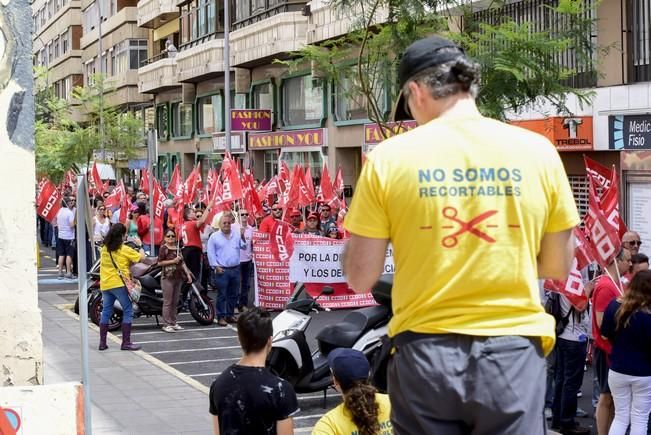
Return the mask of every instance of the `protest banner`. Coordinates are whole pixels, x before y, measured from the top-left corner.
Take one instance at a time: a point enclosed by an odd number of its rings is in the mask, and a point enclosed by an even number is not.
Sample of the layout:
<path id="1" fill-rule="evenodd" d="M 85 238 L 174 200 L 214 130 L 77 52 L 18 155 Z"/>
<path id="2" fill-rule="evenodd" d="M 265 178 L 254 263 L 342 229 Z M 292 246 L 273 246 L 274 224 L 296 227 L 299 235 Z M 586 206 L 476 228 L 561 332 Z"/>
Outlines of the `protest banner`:
<path id="1" fill-rule="evenodd" d="M 303 282 L 309 294 L 315 296 L 319 294 L 324 285 L 328 285 L 334 288 L 334 294 L 327 296 L 323 296 L 318 300 L 321 306 L 331 308 L 354 308 L 375 305 L 375 301 L 370 293 L 357 294 L 346 284 L 341 271 L 340 261 L 333 261 L 331 256 L 329 261 L 319 264 L 318 257 L 318 251 L 336 253 L 339 259 L 346 241 L 308 235 L 297 234 L 293 235 L 295 250 L 291 258 L 278 262 L 271 253 L 269 234 L 255 232 L 253 238 L 253 260 L 255 264 L 256 279 L 255 284 L 258 305 L 267 309 L 283 309 L 292 293 L 296 282 Z M 298 255 L 296 249 L 300 247 L 300 251 L 309 255 L 316 253 L 318 261 L 302 262 L 309 265 L 306 279 L 295 279 L 303 275 L 298 275 L 291 279 L 290 274 L 290 265 L 293 260 L 298 261 Z M 322 277 L 318 279 L 310 277 L 310 271 L 315 271 L 327 268 L 330 274 L 336 277 L 329 279 Z M 292 268 L 299 270 L 301 265 L 297 262 Z M 393 262 L 391 258 L 390 265 L 391 270 Z M 332 272 L 337 267 L 338 271 Z"/>

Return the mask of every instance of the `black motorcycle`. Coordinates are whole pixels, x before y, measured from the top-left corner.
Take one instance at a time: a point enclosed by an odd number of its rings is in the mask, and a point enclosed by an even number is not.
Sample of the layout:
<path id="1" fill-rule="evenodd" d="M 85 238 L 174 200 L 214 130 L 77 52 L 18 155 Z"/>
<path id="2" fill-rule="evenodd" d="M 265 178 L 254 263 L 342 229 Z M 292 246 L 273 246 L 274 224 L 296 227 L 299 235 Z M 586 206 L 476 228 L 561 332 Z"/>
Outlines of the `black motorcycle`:
<path id="1" fill-rule="evenodd" d="M 134 304 L 134 318 L 144 315 L 148 317 L 154 316 L 158 325 L 160 325 L 158 316 L 162 315 L 163 297 L 160 283 L 162 268 L 155 263 L 150 265 L 138 265 L 144 268 L 144 273 L 134 273 L 132 277 L 141 283 L 142 291 L 138 302 Z M 184 282 L 177 306 L 178 312 L 182 310 L 185 301 L 188 301 L 188 309 L 193 318 L 201 325 L 209 325 L 213 323 L 215 316 L 215 307 L 213 302 L 208 296 L 206 291 L 197 280 L 193 279 L 192 283 Z M 99 326 L 102 309 L 102 296 L 99 286 L 99 260 L 89 272 L 89 279 L 87 287 L 88 297 L 88 307 L 89 317 L 92 322 Z M 123 316 L 122 308 L 116 299 L 114 306 L 113 314 L 110 319 L 108 327 L 111 332 L 120 328 Z M 74 309 L 78 314 L 78 298 Z M 154 258 L 149 258 L 149 262 L 153 262 Z"/>

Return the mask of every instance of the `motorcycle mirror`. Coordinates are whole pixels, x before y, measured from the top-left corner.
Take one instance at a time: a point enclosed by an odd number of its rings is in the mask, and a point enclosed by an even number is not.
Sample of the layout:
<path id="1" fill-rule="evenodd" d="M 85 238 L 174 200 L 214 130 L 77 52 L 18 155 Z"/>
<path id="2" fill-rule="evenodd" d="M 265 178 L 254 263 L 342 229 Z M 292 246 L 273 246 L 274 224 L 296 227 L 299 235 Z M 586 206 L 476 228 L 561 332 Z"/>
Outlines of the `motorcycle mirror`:
<path id="1" fill-rule="evenodd" d="M 334 293 L 334 289 L 330 286 L 324 286 L 321 293 L 322 295 L 326 295 L 328 296 L 333 294 Z"/>

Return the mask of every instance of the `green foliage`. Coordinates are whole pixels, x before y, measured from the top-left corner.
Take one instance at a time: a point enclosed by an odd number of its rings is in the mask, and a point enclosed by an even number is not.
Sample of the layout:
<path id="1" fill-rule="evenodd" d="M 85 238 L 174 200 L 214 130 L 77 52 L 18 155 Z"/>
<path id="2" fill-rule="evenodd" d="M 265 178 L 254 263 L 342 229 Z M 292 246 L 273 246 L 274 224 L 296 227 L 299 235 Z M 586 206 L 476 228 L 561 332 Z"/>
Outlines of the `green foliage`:
<path id="1" fill-rule="evenodd" d="M 437 33 L 455 40 L 464 48 L 467 54 L 481 65 L 482 79 L 478 103 L 481 111 L 488 116 L 503 119 L 508 111 L 518 111 L 540 99 L 549 101 L 561 112 L 569 112 L 565 103 L 568 94 L 575 94 L 581 103 L 589 102 L 591 93 L 572 87 L 577 76 L 594 82 L 597 75 L 596 59 L 600 50 L 591 39 L 596 24 L 595 13 L 596 5 L 588 9 L 582 0 L 551 0 L 528 8 L 540 18 L 537 23 L 524 20 L 519 24 L 509 17 L 503 1 L 497 0 L 487 6 L 490 10 L 478 13 L 477 7 L 465 2 L 450 0 L 332 0 L 331 4 L 345 17 L 354 17 L 351 29 L 347 35 L 315 45 L 308 46 L 293 54 L 292 59 L 280 62 L 293 71 L 311 66 L 318 75 L 338 85 L 346 82 L 346 94 L 352 101 L 361 96 L 365 99 L 369 117 L 373 122 L 386 123 L 389 114 L 381 99 L 386 98 L 394 102 L 398 93 L 396 73 L 401 53 L 415 40 Z M 463 22 L 463 32 L 454 32 L 449 30 L 454 22 Z M 356 68 L 341 68 L 352 61 L 356 62 Z M 563 65 L 561 59 L 574 58 L 572 63 Z M 377 92 L 378 86 L 386 87 L 386 92 Z"/>
<path id="2" fill-rule="evenodd" d="M 92 84 L 86 87 L 76 87 L 72 93 L 72 99 L 79 104 L 73 109 L 79 111 L 86 117 L 82 122 L 75 121 L 72 113 L 73 107 L 68 101 L 55 97 L 47 86 L 41 88 L 37 94 L 35 134 L 36 144 L 36 166 L 38 176 L 47 176 L 55 182 L 60 181 L 67 170 L 71 169 L 76 173 L 81 166 L 87 166 L 98 151 L 103 150 L 116 156 L 120 153 L 127 158 L 133 157 L 137 147 L 144 142 L 142 122 L 130 111 L 122 111 L 117 107 L 106 106 L 104 99 L 114 90 L 106 86 L 100 74 L 92 77 Z M 37 80 L 41 80 L 41 73 L 37 70 Z"/>

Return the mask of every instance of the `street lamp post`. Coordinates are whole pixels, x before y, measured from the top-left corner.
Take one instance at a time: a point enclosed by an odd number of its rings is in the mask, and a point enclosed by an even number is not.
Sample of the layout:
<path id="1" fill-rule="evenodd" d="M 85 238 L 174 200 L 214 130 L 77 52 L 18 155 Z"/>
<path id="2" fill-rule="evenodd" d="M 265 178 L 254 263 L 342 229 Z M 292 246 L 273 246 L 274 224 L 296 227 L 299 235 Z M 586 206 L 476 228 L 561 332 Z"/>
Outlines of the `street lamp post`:
<path id="1" fill-rule="evenodd" d="M 227 155 L 231 153 L 231 121 L 230 78 L 230 16 L 230 0 L 224 0 L 224 68 L 225 107 L 226 122 L 225 125 L 225 147 Z"/>

